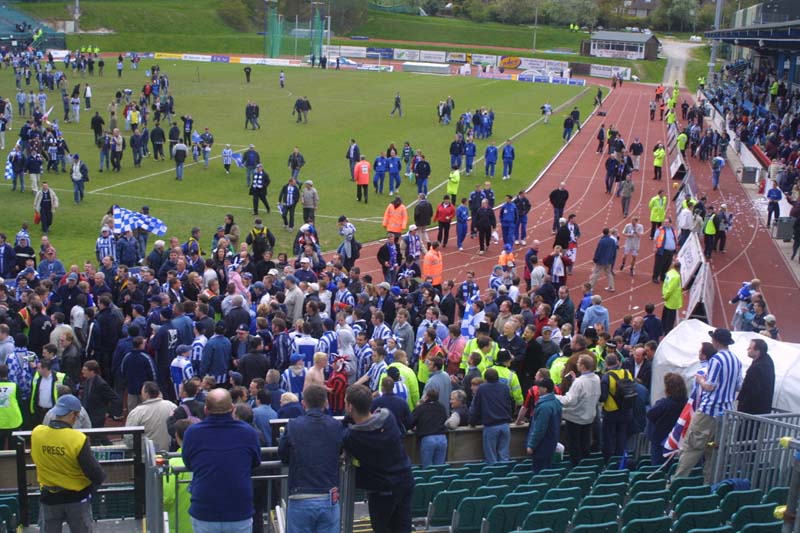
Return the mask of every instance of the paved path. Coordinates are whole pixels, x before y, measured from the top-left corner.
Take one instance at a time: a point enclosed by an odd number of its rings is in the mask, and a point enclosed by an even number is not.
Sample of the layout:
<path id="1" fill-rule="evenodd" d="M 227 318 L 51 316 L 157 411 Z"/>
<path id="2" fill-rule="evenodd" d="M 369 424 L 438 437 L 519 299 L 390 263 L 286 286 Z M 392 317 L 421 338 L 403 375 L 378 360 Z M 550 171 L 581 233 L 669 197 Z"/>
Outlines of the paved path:
<path id="1" fill-rule="evenodd" d="M 664 39 L 662 42 L 662 54 L 667 58 L 667 64 L 664 70 L 663 85 L 672 86 L 677 78 L 681 87 L 686 85 L 685 75 L 686 65 L 691 54 L 692 49 L 703 45 L 701 44 Z"/>

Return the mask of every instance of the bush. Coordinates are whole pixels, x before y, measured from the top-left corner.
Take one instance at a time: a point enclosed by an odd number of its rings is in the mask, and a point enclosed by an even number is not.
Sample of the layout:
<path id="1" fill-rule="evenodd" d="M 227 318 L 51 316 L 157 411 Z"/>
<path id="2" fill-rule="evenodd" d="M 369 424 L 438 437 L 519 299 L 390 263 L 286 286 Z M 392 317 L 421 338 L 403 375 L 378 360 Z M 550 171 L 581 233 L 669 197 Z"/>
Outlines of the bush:
<path id="1" fill-rule="evenodd" d="M 223 22 L 234 29 L 244 32 L 250 31 L 251 27 L 251 15 L 246 5 L 240 0 L 227 0 L 224 4 L 224 6 L 217 9 L 217 14 Z"/>
<path id="2" fill-rule="evenodd" d="M 485 22 L 490 20 L 492 14 L 488 5 L 481 0 L 467 0 L 461 7 L 465 16 L 476 22 Z"/>
<path id="3" fill-rule="evenodd" d="M 500 22 L 511 24 L 521 24 L 533 22 L 535 11 L 533 4 L 528 0 L 499 0 L 493 5 L 494 17 Z"/>

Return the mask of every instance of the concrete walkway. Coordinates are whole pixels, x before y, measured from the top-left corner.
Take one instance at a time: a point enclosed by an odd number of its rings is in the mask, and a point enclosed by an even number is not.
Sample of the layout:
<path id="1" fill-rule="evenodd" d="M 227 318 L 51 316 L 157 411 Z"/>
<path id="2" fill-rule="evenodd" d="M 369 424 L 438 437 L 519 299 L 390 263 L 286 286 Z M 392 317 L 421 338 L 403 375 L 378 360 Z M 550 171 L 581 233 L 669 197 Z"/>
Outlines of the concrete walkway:
<path id="1" fill-rule="evenodd" d="M 686 82 L 685 78 L 686 72 L 686 66 L 691 54 L 692 49 L 703 45 L 700 43 L 693 43 L 671 40 L 662 40 L 662 54 L 667 60 L 667 64 L 665 68 L 662 83 L 668 86 L 672 86 L 677 78 L 680 86 L 685 86 Z"/>

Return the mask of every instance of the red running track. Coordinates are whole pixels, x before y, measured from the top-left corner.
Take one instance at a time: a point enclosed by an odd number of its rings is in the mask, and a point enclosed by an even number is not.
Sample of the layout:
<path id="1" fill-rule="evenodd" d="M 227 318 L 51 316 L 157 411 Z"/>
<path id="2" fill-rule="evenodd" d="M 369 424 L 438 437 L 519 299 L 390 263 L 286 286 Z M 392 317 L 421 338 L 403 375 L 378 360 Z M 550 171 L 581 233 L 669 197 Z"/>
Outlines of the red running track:
<path id="1" fill-rule="evenodd" d="M 593 265 L 591 259 L 603 228 L 617 228 L 619 233 L 632 216 L 638 215 L 647 233 L 649 229 L 648 201 L 662 187 L 670 199 L 674 193 L 665 167 L 665 178 L 659 182 L 652 179 L 652 147 L 666 138 L 665 122 L 650 121 L 648 106 L 654 90 L 650 86 L 626 83 L 608 96 L 603 106 L 606 117 L 593 115 L 527 194 L 533 207 L 529 215 L 527 243 L 540 239 L 542 256 L 552 248 L 552 210 L 547 196 L 563 180 L 571 194 L 564 214 L 575 213 L 582 233 L 573 274 L 567 279 L 571 297 L 577 303 L 582 295 L 581 285 L 589 279 Z M 760 277 L 770 313 L 776 314 L 783 340 L 800 342 L 800 323 L 792 314 L 797 312 L 798 282 L 753 209 L 747 196 L 728 165 L 723 169 L 720 191 L 711 191 L 709 165 L 692 159 L 690 163 L 701 192 L 716 206 L 725 201 L 735 214 L 734 226 L 729 233 L 726 253 L 714 255 L 711 261 L 716 287 L 714 321 L 716 326 L 730 325 L 733 308 L 727 301 L 736 293 L 742 281 Z M 606 154 L 596 154 L 596 133 L 603 122 L 607 126 L 613 123 L 628 145 L 638 136 L 645 147 L 639 171 L 632 174 L 636 187 L 631 203 L 629 218 L 623 218 L 619 199 L 605 194 L 604 179 Z M 613 322 L 617 325 L 625 314 L 643 314 L 645 303 L 656 303 L 658 315 L 662 306 L 661 285 L 652 283 L 653 243 L 644 237 L 634 275 L 616 270 L 616 293 L 605 292 L 606 278 L 600 277 L 594 291 L 602 295 Z M 462 282 L 467 270 L 474 270 L 480 287 L 487 288 L 489 275 L 501 251 L 501 245 L 491 245 L 486 255 L 478 255 L 478 240 L 467 239 L 461 252 L 455 248 L 455 232 L 451 231 L 450 247 L 444 250 L 444 278 Z M 370 273 L 378 282 L 383 278 L 375 256 L 379 243 L 364 245 L 359 263 L 363 274 Z M 484 178 L 478 173 L 461 184 L 462 191 L 471 191 Z M 528 247 L 519 245 L 514 251 L 520 265 Z M 561 135 L 561 128 L 554 126 L 551 135 Z M 531 182 L 521 180 L 519 188 L 527 188 Z M 674 217 L 674 207 L 670 205 L 667 213 Z M 688 302 L 688 292 L 684 292 L 684 303 Z M 621 262 L 621 248 L 617 263 Z"/>

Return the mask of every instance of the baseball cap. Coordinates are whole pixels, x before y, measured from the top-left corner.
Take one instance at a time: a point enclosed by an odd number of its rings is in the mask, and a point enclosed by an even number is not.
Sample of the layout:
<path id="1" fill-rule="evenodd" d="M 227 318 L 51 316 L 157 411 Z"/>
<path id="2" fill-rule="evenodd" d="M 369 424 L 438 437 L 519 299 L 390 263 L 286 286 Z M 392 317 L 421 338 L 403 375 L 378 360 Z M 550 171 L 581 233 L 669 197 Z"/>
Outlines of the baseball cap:
<path id="1" fill-rule="evenodd" d="M 141 315 L 144 315 L 145 311 L 144 312 L 144 307 L 140 304 L 136 304 L 131 308 Z"/>
<path id="2" fill-rule="evenodd" d="M 229 371 L 229 377 L 233 379 L 234 384 L 237 386 L 241 385 L 243 382 L 243 377 L 241 373 L 234 371 L 230 370 L 232 371 Z"/>
<path id="3" fill-rule="evenodd" d="M 387 282 L 380 282 L 382 283 L 378 284 L 378 287 L 388 291 L 391 289 L 391 285 Z"/>
<path id="4" fill-rule="evenodd" d="M 279 271 L 277 269 L 273 268 L 268 271 L 268 275 L 277 276 L 279 275 Z"/>
<path id="5" fill-rule="evenodd" d="M 249 332 L 249 327 L 245 324 L 241 324 L 237 327 L 237 331 L 240 331 Z"/>
<path id="6" fill-rule="evenodd" d="M 319 284 L 317 283 L 310 283 L 309 286 L 312 292 L 318 292 L 319 290 Z"/>
<path id="7" fill-rule="evenodd" d="M 290 356 L 290 364 L 293 365 L 300 361 L 304 359 L 303 355 L 299 353 L 295 353 Z"/>
<path id="8" fill-rule="evenodd" d="M 79 278 L 78 274 L 74 272 L 73 272 L 69 274 L 67 279 L 73 281 L 77 281 Z"/>
<path id="9" fill-rule="evenodd" d="M 418 229 L 416 225 L 415 224 L 411 224 L 408 229 L 409 232 L 414 231 Z"/>
<path id="10" fill-rule="evenodd" d="M 709 336 L 721 344 L 728 346 L 734 343 L 731 333 L 728 329 L 722 328 L 718 328 L 712 331 L 709 331 Z"/>
<path id="11" fill-rule="evenodd" d="M 64 416 L 72 412 L 81 412 L 81 403 L 79 399 L 73 395 L 70 394 L 59 397 L 53 410 L 55 416 Z"/>
<path id="12" fill-rule="evenodd" d="M 303 257 L 300 259 L 300 263 L 309 263 L 311 262 L 309 258 L 307 257 Z"/>
<path id="13" fill-rule="evenodd" d="M 176 350 L 176 354 L 182 354 L 187 353 L 191 351 L 191 347 L 190 346 L 185 344 L 182 344 L 177 346 Z"/>
<path id="14" fill-rule="evenodd" d="M 101 233 L 109 232 L 111 231 L 109 227 L 108 226 L 105 226 L 101 229 Z"/>

